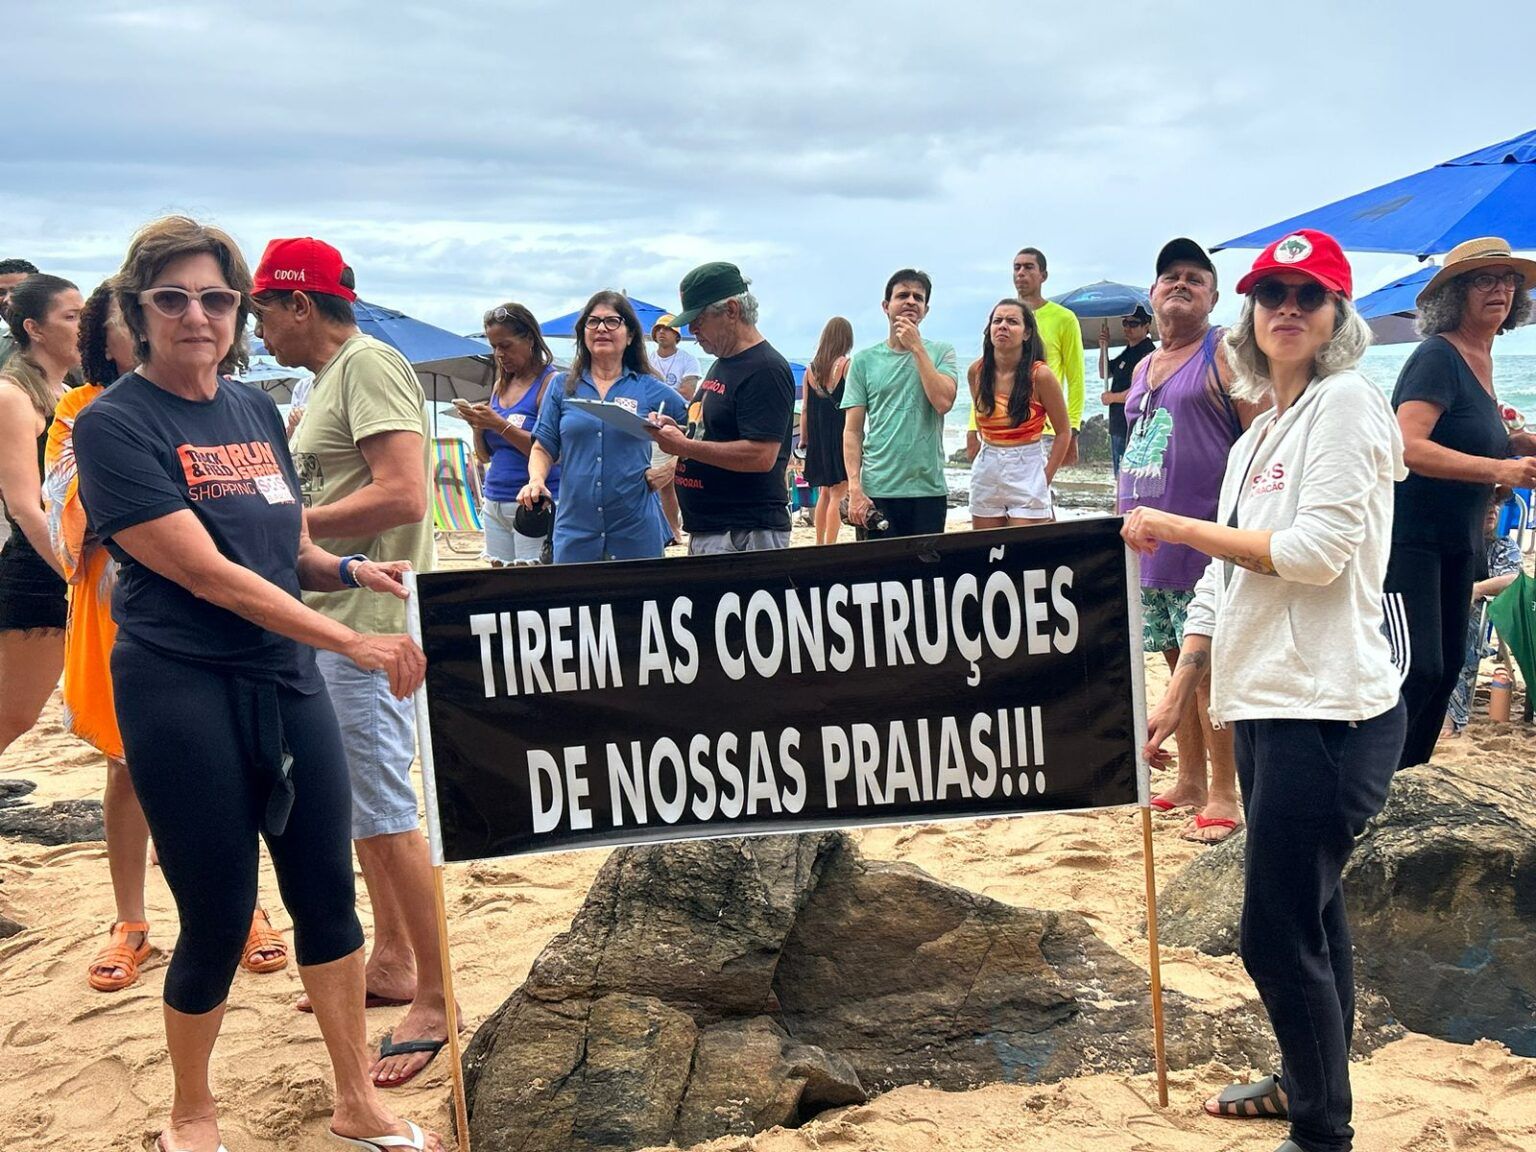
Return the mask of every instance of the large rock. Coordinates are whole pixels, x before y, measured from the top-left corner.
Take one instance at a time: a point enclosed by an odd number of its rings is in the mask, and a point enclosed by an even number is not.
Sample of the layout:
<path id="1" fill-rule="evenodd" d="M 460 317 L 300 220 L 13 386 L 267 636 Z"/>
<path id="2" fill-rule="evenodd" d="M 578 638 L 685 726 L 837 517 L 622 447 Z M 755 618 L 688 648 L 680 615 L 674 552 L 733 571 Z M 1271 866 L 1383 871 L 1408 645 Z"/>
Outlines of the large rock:
<path id="1" fill-rule="evenodd" d="M 105 840 L 102 804 L 96 800 L 76 800 L 56 801 L 46 805 L 27 804 L 23 798 L 35 790 L 35 782 L 19 779 L 0 781 L 0 836 L 46 846 L 54 846 L 72 843 Z"/>
<path id="2" fill-rule="evenodd" d="M 1536 1056 L 1536 785 L 1531 774 L 1480 762 L 1454 767 L 1432 764 L 1398 773 L 1385 808 L 1362 837 L 1344 876 L 1355 947 L 1357 980 L 1385 997 L 1398 1019 L 1410 1029 L 1461 1043 L 1488 1036 L 1521 1055 Z M 1236 951 L 1242 880 L 1242 839 L 1237 838 L 1203 854 L 1170 885 L 1161 899 L 1163 939 L 1218 955 Z"/>
<path id="3" fill-rule="evenodd" d="M 797 1125 L 825 1108 L 856 1103 L 881 1086 L 918 1082 L 956 1089 L 991 1081 L 1040 1081 L 1103 1069 L 1149 1070 L 1153 1052 L 1146 973 L 1101 942 L 1080 915 L 1013 908 L 941 883 L 911 866 L 865 861 L 842 833 L 792 836 L 619 850 L 607 860 L 570 930 L 546 947 L 523 986 L 480 1028 L 465 1055 L 472 1137 L 488 1147 L 599 1152 L 751 1134 L 774 1125 Z M 1169 1062 L 1176 1068 L 1217 1058 L 1236 1065 L 1271 1063 L 1268 1031 L 1251 1012 L 1201 1013 L 1175 995 L 1169 998 Z"/>

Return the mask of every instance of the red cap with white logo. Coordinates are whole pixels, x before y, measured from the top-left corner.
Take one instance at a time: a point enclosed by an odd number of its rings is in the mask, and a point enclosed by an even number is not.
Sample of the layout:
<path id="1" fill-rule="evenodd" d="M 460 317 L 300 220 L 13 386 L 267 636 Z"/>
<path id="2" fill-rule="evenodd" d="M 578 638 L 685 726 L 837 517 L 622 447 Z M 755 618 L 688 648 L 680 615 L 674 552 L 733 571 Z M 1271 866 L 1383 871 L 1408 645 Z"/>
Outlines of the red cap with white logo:
<path id="1" fill-rule="evenodd" d="M 311 237 L 273 239 L 269 242 L 256 270 L 252 292 L 303 290 L 307 292 L 337 296 L 349 301 L 357 300 L 352 271 L 345 263 L 339 251 L 331 245 Z"/>
<path id="2" fill-rule="evenodd" d="M 1267 276 L 1287 272 L 1301 274 L 1346 297 L 1352 297 L 1352 270 L 1338 242 L 1329 234 L 1311 229 L 1299 229 L 1274 242 L 1261 253 L 1250 270 L 1237 284 L 1237 293 L 1247 294 L 1254 285 Z"/>

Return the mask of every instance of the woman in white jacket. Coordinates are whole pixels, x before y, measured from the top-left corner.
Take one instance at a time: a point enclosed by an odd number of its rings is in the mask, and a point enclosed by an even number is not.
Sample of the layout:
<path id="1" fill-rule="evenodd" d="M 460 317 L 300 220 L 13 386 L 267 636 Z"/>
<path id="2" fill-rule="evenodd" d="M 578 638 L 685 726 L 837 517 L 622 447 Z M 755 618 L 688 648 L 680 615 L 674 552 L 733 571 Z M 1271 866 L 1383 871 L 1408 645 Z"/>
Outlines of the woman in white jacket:
<path id="1" fill-rule="evenodd" d="M 1234 724 L 1239 777 L 1248 825 L 1240 953 L 1269 1013 L 1282 1056 L 1280 1074 L 1231 1088 L 1205 1104 L 1211 1115 L 1290 1120 L 1291 1131 L 1279 1152 L 1347 1152 L 1353 1145 L 1348 1059 L 1354 1016 L 1352 952 L 1340 878 L 1356 838 L 1384 803 L 1406 730 L 1400 683 L 1383 630 L 1382 586 L 1390 550 L 1394 482 L 1404 474 L 1401 437 L 1385 395 L 1355 370 L 1371 334 L 1350 303 L 1352 273 L 1337 243 L 1325 234 L 1303 229 L 1269 246 L 1237 287 L 1246 297 L 1240 319 L 1225 338 L 1244 398 L 1273 397 L 1274 409 L 1259 416 L 1230 452 L 1216 522 L 1197 521 L 1142 507 L 1128 515 L 1123 532 L 1128 545 L 1146 554 L 1163 542 L 1187 544 L 1212 556 L 1188 612 L 1185 640 L 1169 688 L 1149 718 L 1148 760 L 1157 764 L 1200 680 L 1210 672 L 1212 721 Z"/>

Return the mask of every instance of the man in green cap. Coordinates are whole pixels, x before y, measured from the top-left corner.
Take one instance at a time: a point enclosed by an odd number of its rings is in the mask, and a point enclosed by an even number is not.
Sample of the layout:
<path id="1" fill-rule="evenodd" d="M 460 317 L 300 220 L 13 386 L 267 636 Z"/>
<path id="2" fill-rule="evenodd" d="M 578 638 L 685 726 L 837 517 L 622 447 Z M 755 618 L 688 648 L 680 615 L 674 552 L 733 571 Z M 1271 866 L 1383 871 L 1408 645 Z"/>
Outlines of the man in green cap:
<path id="1" fill-rule="evenodd" d="M 931 281 L 927 273 L 909 268 L 894 273 L 887 282 L 882 307 L 890 321 L 887 339 L 857 352 L 850 363 L 841 406 L 847 411 L 843 447 L 849 485 L 848 520 L 855 525 L 858 539 L 937 534 L 945 530 L 948 491 L 944 473 L 943 420 L 956 401 L 958 374 L 956 352 L 951 344 L 923 339 L 918 328 L 930 309 Z M 877 506 L 885 525 L 882 529 L 870 523 L 871 505 Z"/>
<path id="2" fill-rule="evenodd" d="M 689 326 L 701 349 L 717 358 L 696 387 L 686 430 L 662 415 L 654 418 L 653 438 L 664 451 L 676 457 L 675 483 L 692 556 L 788 547 L 790 536 L 786 468 L 791 446 L 794 385 L 790 363 L 769 344 L 756 327 L 759 307 L 747 280 L 733 263 L 711 262 L 692 270 L 680 283 L 682 307 L 672 322 L 675 327 Z"/>

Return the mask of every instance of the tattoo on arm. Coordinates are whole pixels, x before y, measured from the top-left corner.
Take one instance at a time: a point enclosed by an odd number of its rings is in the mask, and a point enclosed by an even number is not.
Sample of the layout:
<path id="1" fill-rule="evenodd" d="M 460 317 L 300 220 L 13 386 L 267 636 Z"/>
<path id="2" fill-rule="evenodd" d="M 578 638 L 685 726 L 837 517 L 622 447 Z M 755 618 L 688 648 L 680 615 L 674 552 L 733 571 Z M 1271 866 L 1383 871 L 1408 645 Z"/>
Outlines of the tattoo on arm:
<path id="1" fill-rule="evenodd" d="M 1181 654 L 1176 665 L 1176 671 L 1181 668 L 1189 667 L 1204 671 L 1209 662 L 1209 654 L 1205 651 L 1192 651 Z"/>
<path id="2" fill-rule="evenodd" d="M 1261 556 L 1245 556 L 1227 555 L 1217 556 L 1218 559 L 1256 573 L 1266 575 L 1277 575 L 1276 570 L 1270 556 L 1266 554 Z"/>

